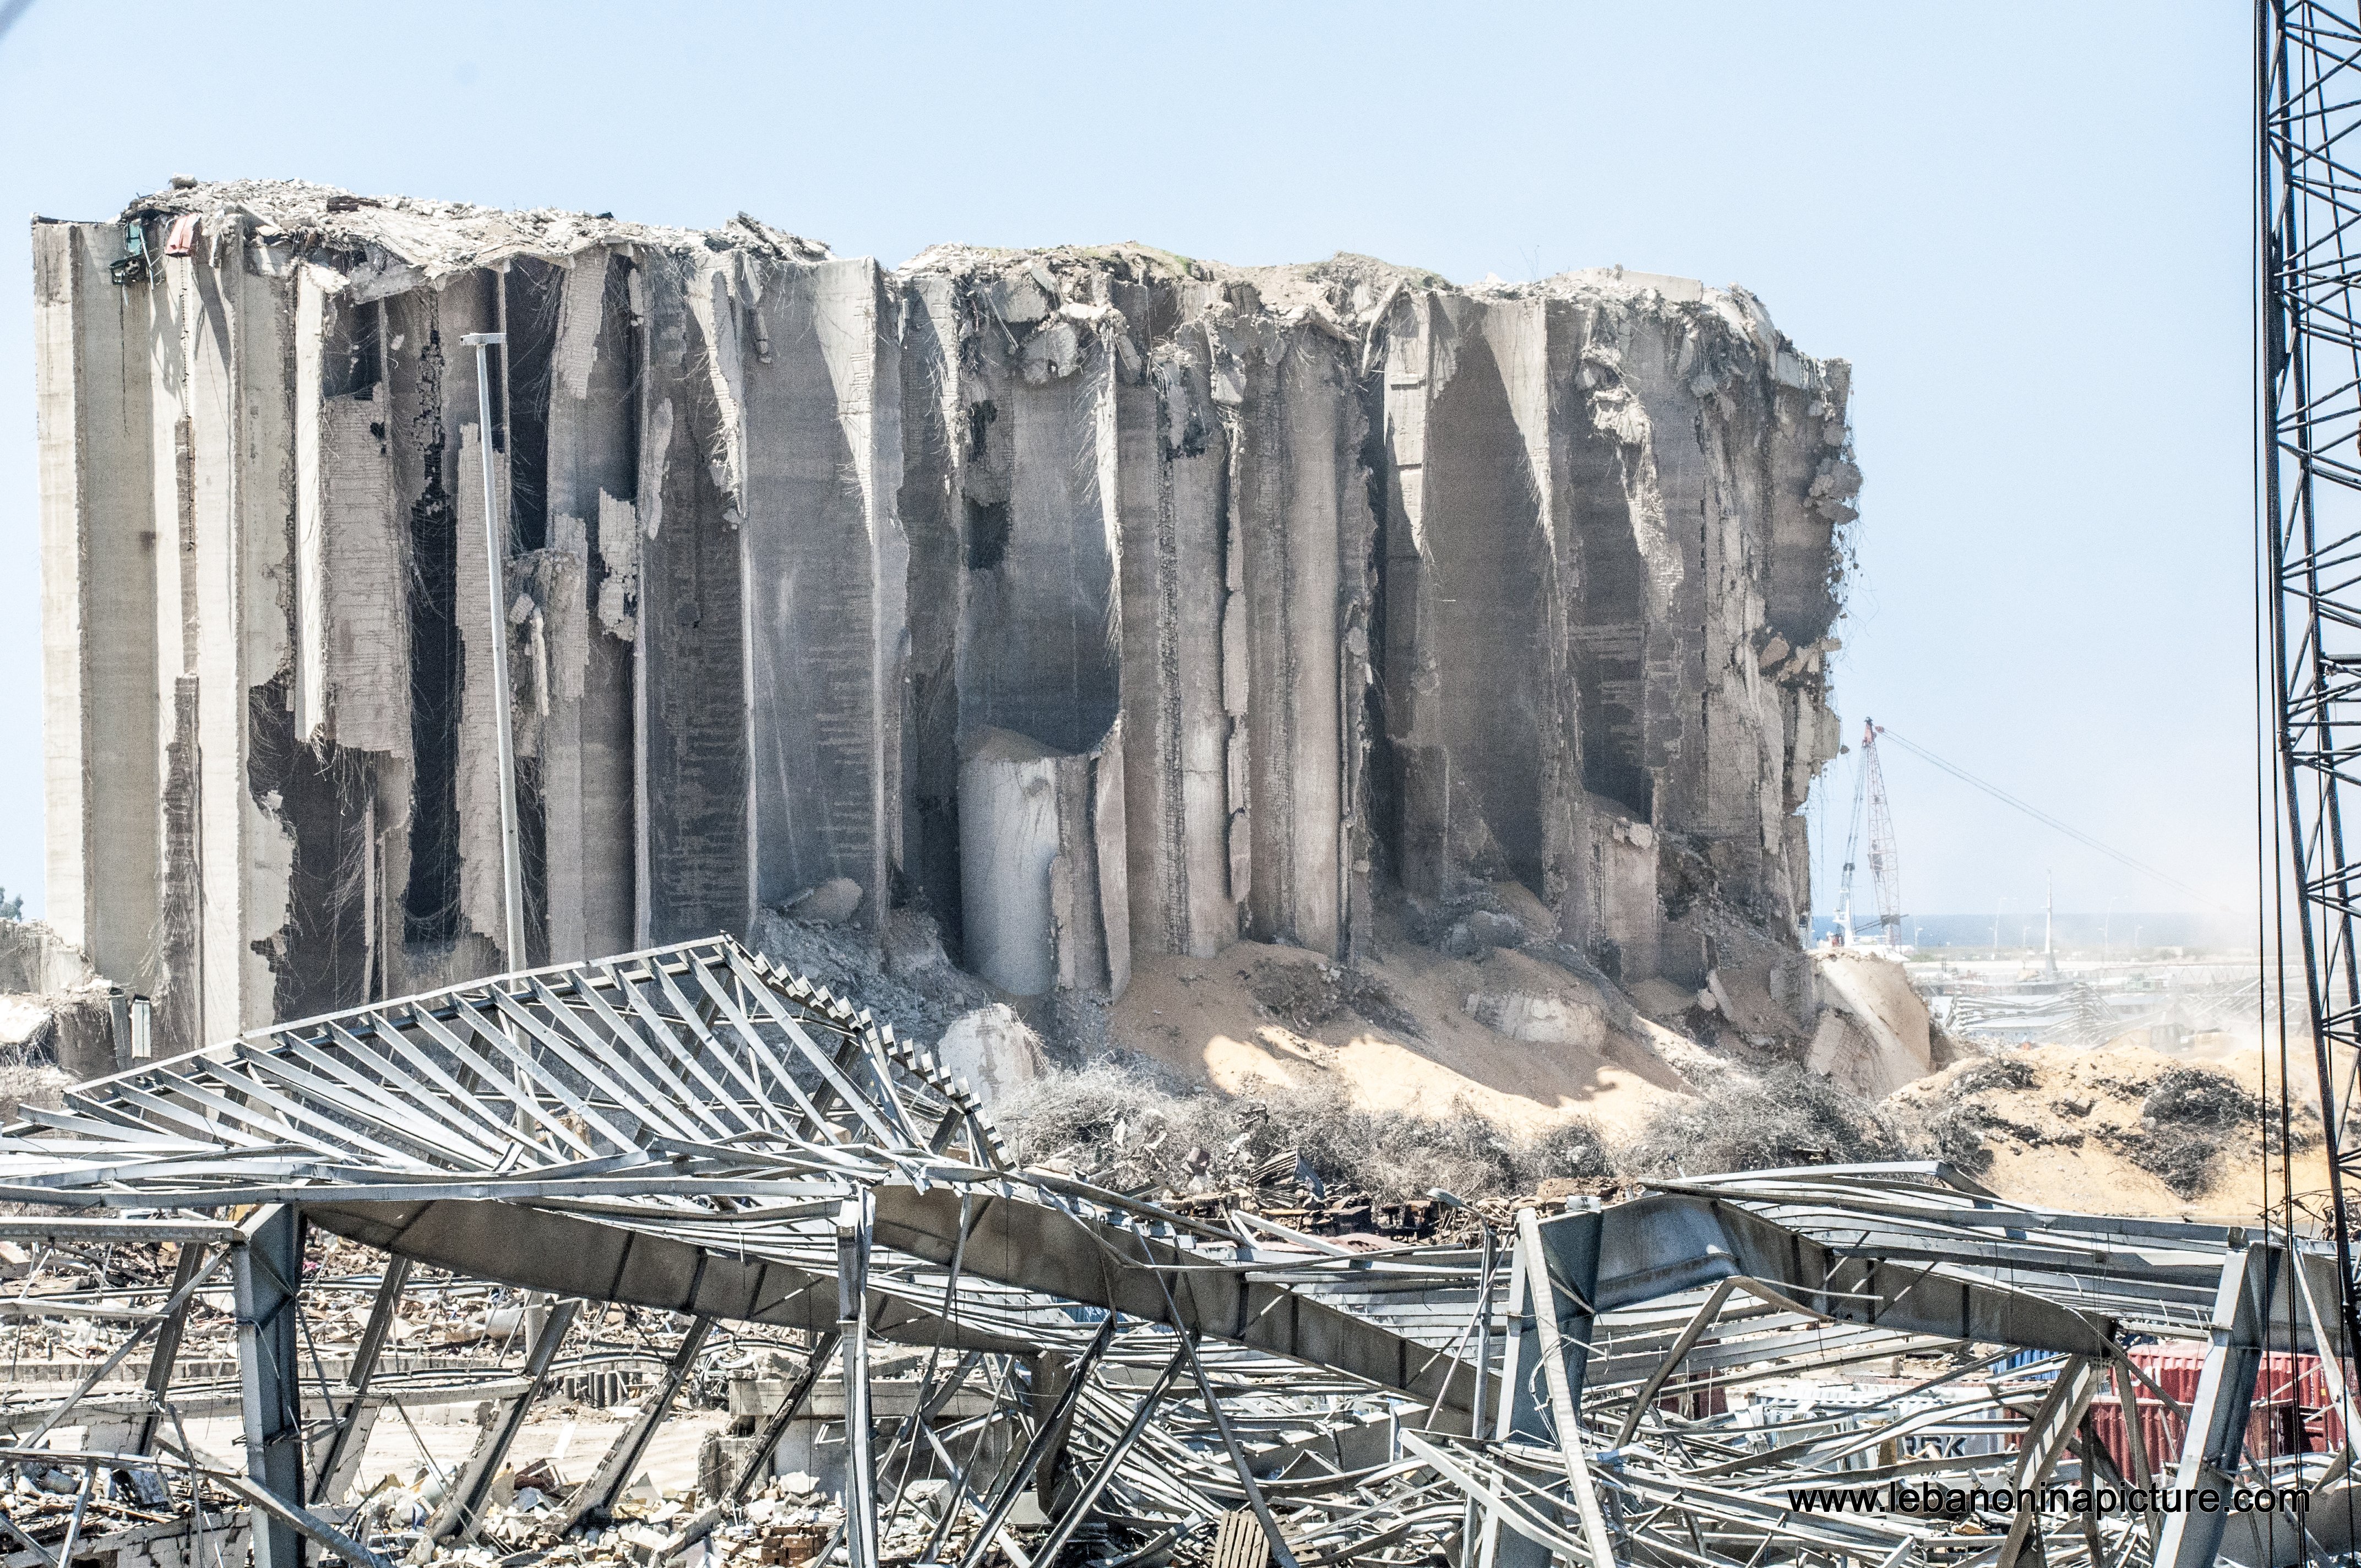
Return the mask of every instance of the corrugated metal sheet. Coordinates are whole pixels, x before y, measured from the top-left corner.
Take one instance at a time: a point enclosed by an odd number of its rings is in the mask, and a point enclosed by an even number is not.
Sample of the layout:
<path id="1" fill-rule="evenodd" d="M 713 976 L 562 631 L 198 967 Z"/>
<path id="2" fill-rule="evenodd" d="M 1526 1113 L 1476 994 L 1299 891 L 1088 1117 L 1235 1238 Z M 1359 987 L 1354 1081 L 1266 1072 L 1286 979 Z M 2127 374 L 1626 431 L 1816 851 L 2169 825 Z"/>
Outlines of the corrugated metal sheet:
<path id="1" fill-rule="evenodd" d="M 2317 1356 L 2267 1354 L 2257 1375 L 2255 1405 L 2247 1430 L 2246 1451 L 2250 1456 L 2275 1457 L 2292 1453 L 2334 1452 L 2343 1445 L 2343 1426 L 2333 1409 L 2328 1371 Z M 2206 1354 L 2201 1346 L 2139 1346 L 2129 1353 L 2134 1364 L 2172 1398 L 2185 1407 L 2195 1399 Z M 2143 1389 L 2137 1401 L 2142 1437 L 2150 1465 L 2162 1472 L 2178 1458 L 2186 1431 L 2181 1417 Z M 2101 1442 L 2122 1473 L 2130 1474 L 2124 1416 L 2119 1401 L 2110 1397 L 2092 1403 L 2092 1421 Z"/>

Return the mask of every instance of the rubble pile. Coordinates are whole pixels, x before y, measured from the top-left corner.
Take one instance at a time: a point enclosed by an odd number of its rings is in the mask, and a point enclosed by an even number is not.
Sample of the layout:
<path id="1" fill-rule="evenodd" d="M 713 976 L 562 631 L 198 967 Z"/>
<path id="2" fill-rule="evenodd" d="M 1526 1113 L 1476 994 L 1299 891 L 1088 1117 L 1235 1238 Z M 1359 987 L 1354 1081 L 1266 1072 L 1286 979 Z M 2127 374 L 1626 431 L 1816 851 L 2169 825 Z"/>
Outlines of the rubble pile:
<path id="1" fill-rule="evenodd" d="M 130 1021 L 129 999 L 94 968 L 82 951 L 46 925 L 0 915 L 0 1111 L 11 1110 L 15 1102 L 46 1095 L 52 1087 L 43 1075 L 51 1070 L 68 1079 L 86 1078 L 111 1069 L 127 1049 Z"/>
<path id="2" fill-rule="evenodd" d="M 2102 1190 L 2173 1212 L 2200 1203 L 2225 1212 L 2255 1202 L 2255 1171 L 2287 1153 L 2298 1158 L 2301 1189 L 2324 1186 L 2301 1172 L 2316 1164 L 2323 1144 L 2317 1112 L 2256 1076 L 2254 1056 L 2243 1058 L 2248 1068 L 2169 1057 L 2126 1037 L 2098 1050 L 2059 1046 L 2007 1048 L 1964 1061 L 1894 1096 L 1893 1105 L 1927 1129 L 1933 1150 L 1977 1178 L 1993 1182 L 2056 1169 L 2088 1190 Z"/>
<path id="3" fill-rule="evenodd" d="M 2158 1480 L 2309 1489 L 2312 1530 L 2361 1511 L 2343 1446 L 2355 1423 L 2327 1245 L 2255 1227 L 2029 1209 L 1935 1160 L 1645 1179 L 1556 1201 L 1404 1201 L 1389 1236 L 1312 1234 L 1320 1172 L 1302 1145 L 1257 1153 L 1240 1182 L 1167 1205 L 1024 1153 L 941 1063 L 851 1003 L 723 939 L 523 972 L 306 1020 L 82 1086 L 0 1130 L 0 1233 L 17 1277 L 0 1298 L 18 1358 L 0 1414 L 0 1552 L 14 1568 L 280 1568 L 312 1561 L 665 1568 L 1248 1561 L 1543 1568 L 1554 1558 L 1728 1568 L 1820 1568 L 1832 1560 L 1934 1564 L 2002 1553 L 2086 1568 L 2270 1559 L 2266 1520 L 2191 1511 L 2161 1521 L 2112 1499 Z M 1903 1475 L 1990 1495 L 2028 1487 L 2089 1495 L 2081 1510 L 1797 1511 L 1794 1488 Z M 2219 1086 L 2190 1079 L 2147 1108 L 2150 1120 L 2219 1108 Z M 596 1412 L 573 1385 L 622 1359 L 639 1383 Z"/>

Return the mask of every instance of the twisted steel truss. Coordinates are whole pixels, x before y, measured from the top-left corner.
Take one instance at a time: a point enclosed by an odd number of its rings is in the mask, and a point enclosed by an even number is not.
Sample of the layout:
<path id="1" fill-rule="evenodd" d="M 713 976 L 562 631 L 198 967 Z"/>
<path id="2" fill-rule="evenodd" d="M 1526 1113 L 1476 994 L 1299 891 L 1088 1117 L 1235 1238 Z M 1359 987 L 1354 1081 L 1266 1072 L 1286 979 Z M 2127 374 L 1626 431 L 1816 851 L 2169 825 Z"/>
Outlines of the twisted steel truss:
<path id="1" fill-rule="evenodd" d="M 280 1026 L 81 1086 L 0 1135 L 0 1237 L 38 1243 L 70 1277 L 0 1302 L 17 1324 L 106 1326 L 71 1392 L 0 1395 L 0 1466 L 27 1479 L 0 1494 L 0 1564 L 48 1568 L 93 1558 L 186 1568 L 247 1530 L 258 1568 L 299 1568 L 307 1552 L 379 1568 L 476 1541 L 498 1509 L 496 1479 L 532 1408 L 617 1305 L 670 1314 L 653 1390 L 550 1527 L 562 1538 L 606 1530 L 656 1429 L 710 1361 L 752 1345 L 801 1363 L 791 1389 L 650 1558 L 680 1563 L 713 1531 L 740 1530 L 782 1435 L 827 1403 L 844 1463 L 830 1562 L 1053 1564 L 1070 1545 L 1104 1563 L 1268 1560 L 1287 1568 L 1338 1563 L 1810 1568 L 1832 1561 L 2200 1568 L 2223 1547 L 2221 1516 L 2163 1523 L 2124 1508 L 1977 1528 L 1905 1512 L 1798 1512 L 1795 1488 L 1936 1475 L 1965 1486 L 2095 1486 L 2111 1475 L 2083 1420 L 2096 1404 L 2141 1402 L 2134 1336 L 2204 1340 L 2208 1367 L 2179 1455 L 2144 1450 L 2131 1420 L 2119 1482 L 2323 1479 L 2326 1453 L 2240 1453 L 2265 1352 L 2322 1344 L 2333 1259 L 2221 1226 L 2051 1213 L 2006 1203 L 1938 1164 L 1758 1173 L 1664 1185 L 1618 1203 L 1524 1211 L 1480 1245 L 1364 1250 L 1203 1222 L 1016 1162 L 965 1089 L 854 1006 L 719 939 L 517 974 Z M 374 1409 L 433 1398 L 495 1401 L 497 1412 L 428 1519 L 389 1519 L 356 1485 Z M 530 1290 L 546 1320 L 519 1365 L 379 1365 L 404 1291 L 471 1288 Z M 178 1364 L 192 1307 L 227 1277 L 236 1297 L 236 1365 Z M 72 1285 L 92 1250 L 170 1245 L 143 1293 Z M 308 1226 L 383 1258 L 361 1274 L 306 1274 Z M 189 1425 L 207 1410 L 240 1420 L 243 1463 L 207 1452 Z M 368 1320 L 331 1373 L 313 1324 L 358 1320 Z M 2358 1423 L 2340 1390 L 2336 1446 Z M 2258 1536 L 2241 1561 L 2277 1561 Z"/>

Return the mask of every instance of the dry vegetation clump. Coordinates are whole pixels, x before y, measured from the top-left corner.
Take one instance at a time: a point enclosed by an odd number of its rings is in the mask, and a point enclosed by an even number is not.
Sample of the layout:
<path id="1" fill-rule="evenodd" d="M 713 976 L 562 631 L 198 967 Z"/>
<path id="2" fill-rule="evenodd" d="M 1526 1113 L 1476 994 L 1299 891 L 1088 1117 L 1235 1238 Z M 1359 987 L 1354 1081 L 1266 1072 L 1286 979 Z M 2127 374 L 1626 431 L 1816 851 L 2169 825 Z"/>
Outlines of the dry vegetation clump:
<path id="1" fill-rule="evenodd" d="M 1824 1163 L 1861 1163 L 1913 1157 L 1918 1140 L 1882 1108 L 1798 1066 L 1779 1066 L 1756 1075 L 1727 1074 L 1703 1088 L 1696 1098 L 1668 1102 L 1658 1109 L 1622 1154 L 1625 1168 L 1646 1175 L 1690 1176 Z"/>
<path id="2" fill-rule="evenodd" d="M 1149 1063 L 1112 1061 L 1047 1077 L 993 1106 L 1021 1161 L 1059 1165 L 1101 1185 L 1141 1195 L 1223 1193 L 1273 1181 L 1318 1185 L 1329 1200 L 1361 1195 L 1389 1202 L 1443 1188 L 1472 1201 L 1535 1196 L 1554 1179 L 1585 1187 L 1801 1166 L 1940 1158 L 1970 1177 L 1989 1177 L 2007 1156 L 2096 1146 L 2154 1178 L 2183 1202 L 2203 1199 L 2228 1166 L 2288 1144 L 2301 1153 L 2322 1141 L 2315 1113 L 2264 1103 L 2238 1079 L 2213 1067 L 2130 1056 L 2008 1052 L 1971 1060 L 1874 1103 L 1795 1064 L 1749 1069 L 1726 1061 L 1689 1096 L 1661 1101 L 1631 1135 L 1609 1139 L 1593 1120 L 1575 1117 L 1539 1137 L 1519 1136 L 1463 1104 L 1436 1116 L 1359 1109 L 1334 1080 L 1232 1097 L 1188 1083 Z M 1273 965 L 1274 976 L 1308 975 L 1302 993 L 1265 999 L 1315 1010 L 1342 1001 L 1321 994 L 1316 967 Z"/>
<path id="3" fill-rule="evenodd" d="M 1546 1178 L 1591 1179 L 1611 1176 L 1616 1168 L 1596 1124 L 1576 1118 L 1534 1139 L 1516 1138 L 1479 1113 L 1460 1107 L 1441 1118 L 1357 1108 L 1338 1085 L 1278 1087 L 1253 1098 L 1227 1096 L 1185 1084 L 1149 1068 L 1104 1060 L 1077 1071 L 1053 1073 L 995 1102 L 992 1113 L 1021 1163 L 1058 1163 L 1104 1187 L 1133 1193 L 1221 1191 L 1253 1184 L 1256 1172 L 1291 1151 L 1326 1190 L 1365 1193 L 1381 1201 L 1419 1196 L 1437 1186 L 1469 1199 L 1531 1192 Z"/>
<path id="4" fill-rule="evenodd" d="M 2032 1065 L 2017 1058 L 1996 1056 L 1978 1060 L 1964 1068 L 1954 1076 L 1951 1085 L 1953 1094 L 1964 1096 L 1992 1090 L 2023 1091 L 2033 1088 L 2037 1080 Z"/>
<path id="5" fill-rule="evenodd" d="M 1945 1161 L 1969 1176 L 1982 1176 L 1994 1165 L 1992 1135 L 2008 1130 L 2009 1124 L 1974 1096 L 1992 1091 L 2022 1091 L 2037 1087 L 2037 1076 L 2028 1062 L 2011 1057 L 1990 1057 L 1969 1063 L 1953 1076 L 1948 1090 L 1933 1105 L 1904 1106 L 1902 1125 L 1919 1154 Z"/>
<path id="6" fill-rule="evenodd" d="M 2129 1160 L 2159 1178 L 2179 1198 L 2193 1200 L 2211 1189 L 2224 1145 L 2248 1128 L 2260 1128 L 2266 1151 L 2276 1154 L 2283 1142 L 2276 1118 L 2266 1118 L 2262 1102 L 2226 1073 L 2201 1066 L 2175 1065 L 2148 1083 L 2141 1099 L 2137 1124 L 2111 1135 L 2108 1141 Z M 2302 1150 L 2318 1142 L 2316 1118 L 2301 1114 L 2291 1131 L 2294 1146 Z"/>
<path id="7" fill-rule="evenodd" d="M 1532 1194 L 1548 1180 L 1598 1181 L 1623 1175 L 1694 1176 L 1758 1168 L 1905 1158 L 1927 1153 L 1927 1135 L 1828 1080 L 1790 1066 L 1756 1075 L 1730 1072 L 1694 1098 L 1665 1103 L 1629 1145 L 1612 1146 L 1589 1118 L 1573 1117 L 1537 1137 L 1520 1137 L 1464 1106 L 1440 1117 L 1358 1108 L 1336 1084 L 1278 1087 L 1253 1097 L 1231 1097 L 1181 1082 L 1154 1068 L 1104 1060 L 1082 1070 L 1055 1072 L 996 1102 L 992 1112 L 1021 1163 L 1059 1165 L 1103 1186 L 1137 1194 L 1218 1192 L 1249 1185 L 1276 1160 L 1295 1153 L 1299 1168 L 1332 1191 L 1366 1193 L 1380 1201 L 1419 1196 L 1437 1187 L 1470 1200 Z M 1960 1142 L 1989 1164 L 1970 1129 Z"/>
<path id="8" fill-rule="evenodd" d="M 1926 1157 L 1943 1160 L 1968 1176 L 1982 1176 L 1990 1170 L 1996 1157 L 1988 1139 L 2000 1122 L 1986 1106 L 1966 1098 L 1949 1098 L 1932 1111 L 1916 1118 L 1914 1127 L 1916 1143 Z"/>
<path id="9" fill-rule="evenodd" d="M 1248 989 L 1258 1003 L 1299 1032 L 1310 1033 L 1341 1015 L 1354 1014 L 1381 1027 L 1417 1037 L 1423 1036 L 1417 1018 L 1378 975 L 1364 970 L 1341 968 L 1323 963 L 1277 962 L 1265 959 L 1256 963 L 1247 976 Z"/>
<path id="10" fill-rule="evenodd" d="M 2141 1103 L 2142 1120 L 2164 1124 L 2224 1130 L 2259 1116 L 2259 1103 L 2227 1074 L 2209 1068 L 2178 1065 L 2167 1069 L 2150 1083 Z"/>
<path id="11" fill-rule="evenodd" d="M 1359 1109 L 1337 1083 L 1282 1087 L 1235 1098 L 1188 1084 L 1153 1066 L 1104 1061 L 1080 1071 L 1054 1073 L 997 1102 L 993 1111 L 1023 1162 L 1058 1164 L 1108 1188 L 1146 1195 L 1223 1192 L 1295 1174 L 1329 1190 L 1398 1201 L 1440 1187 L 1471 1201 L 1534 1194 L 1545 1181 L 1694 1177 L 1759 1168 L 1939 1157 L 1971 1177 L 1993 1170 L 1997 1146 L 2078 1146 L 2094 1137 L 2188 1201 L 2211 1190 L 2224 1150 L 2261 1131 L 2274 1152 L 2280 1140 L 2277 1124 L 2262 1129 L 2261 1103 L 2226 1072 L 2181 1063 L 2137 1081 L 2094 1078 L 2090 1086 L 2123 1111 L 2093 1117 L 2092 1099 L 2061 1091 L 2036 1103 L 2018 1097 L 2043 1090 L 2037 1064 L 2008 1054 L 1971 1062 L 1926 1091 L 1875 1103 L 1796 1065 L 1724 1071 L 1687 1097 L 1664 1101 L 1630 1138 L 1609 1142 L 1594 1121 L 1575 1117 L 1538 1138 L 1518 1136 L 1465 1105 L 1439 1116 Z M 2298 1150 L 2318 1144 L 2317 1119 L 2298 1110 L 2292 1138 Z M 1287 1173 L 1270 1168 L 1291 1153 Z M 1323 1004 L 1307 990 L 1305 1006 Z"/>

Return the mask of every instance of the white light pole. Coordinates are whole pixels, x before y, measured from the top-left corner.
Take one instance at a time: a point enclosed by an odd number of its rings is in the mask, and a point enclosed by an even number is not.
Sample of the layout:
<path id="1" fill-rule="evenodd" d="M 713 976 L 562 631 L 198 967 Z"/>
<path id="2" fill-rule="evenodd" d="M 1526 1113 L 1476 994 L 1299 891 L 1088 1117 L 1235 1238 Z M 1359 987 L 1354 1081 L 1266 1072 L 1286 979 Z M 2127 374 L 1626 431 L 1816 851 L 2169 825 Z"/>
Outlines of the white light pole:
<path id="1" fill-rule="evenodd" d="M 506 961 L 510 969 L 527 968 L 521 843 L 511 710 L 511 690 L 507 650 L 506 532 L 499 506 L 491 443 L 492 427 L 487 349 L 505 344 L 505 333 L 464 334 L 462 343 L 475 349 L 478 388 L 479 416 L 478 439 L 484 494 L 484 532 L 493 674 L 492 707 L 495 718 L 503 855 Z"/>

